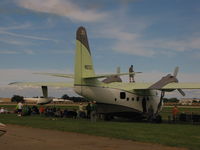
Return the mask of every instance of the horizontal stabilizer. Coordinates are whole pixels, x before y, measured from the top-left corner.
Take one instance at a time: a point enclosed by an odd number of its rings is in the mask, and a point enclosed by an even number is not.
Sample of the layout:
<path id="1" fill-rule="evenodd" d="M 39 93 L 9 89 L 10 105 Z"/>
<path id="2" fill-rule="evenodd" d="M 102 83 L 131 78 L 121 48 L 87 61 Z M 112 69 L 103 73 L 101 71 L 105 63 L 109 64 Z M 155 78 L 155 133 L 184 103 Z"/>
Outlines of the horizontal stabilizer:
<path id="1" fill-rule="evenodd" d="M 59 82 L 14 82 L 9 84 L 10 85 L 25 86 L 34 86 L 32 87 L 37 86 L 43 86 L 58 87 L 67 87 L 71 88 L 74 87 L 73 83 L 69 83 Z"/>
<path id="2" fill-rule="evenodd" d="M 74 78 L 74 75 L 72 74 L 62 74 L 48 73 L 35 73 L 33 74 L 45 75 L 58 77 L 69 78 Z"/>

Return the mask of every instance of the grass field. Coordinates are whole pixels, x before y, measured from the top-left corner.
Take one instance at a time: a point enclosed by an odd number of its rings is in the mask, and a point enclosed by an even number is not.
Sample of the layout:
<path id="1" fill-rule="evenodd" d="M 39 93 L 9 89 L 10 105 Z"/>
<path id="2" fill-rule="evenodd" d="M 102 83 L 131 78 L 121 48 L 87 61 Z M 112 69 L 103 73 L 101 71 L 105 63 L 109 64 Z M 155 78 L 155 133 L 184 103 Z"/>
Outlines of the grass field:
<path id="1" fill-rule="evenodd" d="M 193 105 L 193 107 L 187 106 L 179 106 L 178 108 L 180 113 L 184 113 L 182 112 L 189 114 L 194 113 L 195 114 L 199 114 L 200 116 L 200 107 L 198 106 L 194 107 Z M 163 107 L 163 109 L 160 113 L 161 117 L 162 115 L 163 120 L 167 120 L 169 115 L 172 115 L 172 110 L 173 106 L 167 106 Z"/>
<path id="2" fill-rule="evenodd" d="M 110 122 L 98 121 L 95 123 L 93 123 L 88 120 L 81 120 L 65 118 L 64 119 L 50 118 L 42 117 L 38 115 L 34 116 L 18 117 L 14 114 L 0 114 L 0 122 L 7 124 L 14 124 L 33 127 L 36 128 L 48 129 L 57 130 L 63 131 L 76 132 L 93 135 L 109 137 L 114 138 L 126 139 L 136 141 L 155 143 L 171 146 L 184 147 L 194 150 L 198 150 L 200 147 L 200 125 L 191 125 L 169 124 L 152 124 L 148 123 L 118 122 Z"/>
<path id="3" fill-rule="evenodd" d="M 192 112 L 196 114 L 200 114 L 200 108 L 199 106 L 195 107 L 185 106 L 182 107 L 183 106 L 179 107 L 178 106 L 180 113 L 183 112 L 188 113 L 188 114 L 192 113 Z M 172 115 L 172 110 L 173 106 L 167 106 L 163 107 L 163 108 L 160 114 L 162 116 L 163 120 L 167 120 L 169 115 Z M 58 107 L 62 109 L 65 109 L 66 108 L 70 110 L 77 109 L 78 109 L 78 105 L 55 105 L 58 109 Z M 10 111 L 14 110 L 16 106 L 17 105 L 0 105 L 0 107 L 2 107 L 6 108 Z M 54 106 L 53 104 L 51 105 L 47 105 L 50 106 Z"/>
<path id="4" fill-rule="evenodd" d="M 122 122 L 111 122 L 97 121 L 96 123 L 92 123 L 88 120 L 79 120 L 66 118 L 62 119 L 42 117 L 38 115 L 32 116 L 22 117 L 18 117 L 14 114 L 0 114 L 0 122 L 7 124 L 14 124 L 28 126 L 36 128 L 49 129 L 64 131 L 75 132 L 108 137 L 124 139 L 129 139 L 129 140 L 145 142 L 156 143 L 170 146 L 185 147 L 194 150 L 200 149 L 200 125 L 195 125 L 187 124 L 189 125 L 175 124 L 158 124 L 144 123 Z M 189 113 L 193 112 L 200 115 L 200 107 L 179 107 L 180 112 L 185 112 Z M 172 107 L 164 107 L 161 113 L 163 119 L 167 119 L 168 115 L 172 115 L 171 114 Z M 0 107 L 5 107 L 9 110 L 13 110 L 15 107 L 15 105 L 1 105 Z M 56 107 L 72 109 L 77 109 L 77 106 L 56 106 Z"/>

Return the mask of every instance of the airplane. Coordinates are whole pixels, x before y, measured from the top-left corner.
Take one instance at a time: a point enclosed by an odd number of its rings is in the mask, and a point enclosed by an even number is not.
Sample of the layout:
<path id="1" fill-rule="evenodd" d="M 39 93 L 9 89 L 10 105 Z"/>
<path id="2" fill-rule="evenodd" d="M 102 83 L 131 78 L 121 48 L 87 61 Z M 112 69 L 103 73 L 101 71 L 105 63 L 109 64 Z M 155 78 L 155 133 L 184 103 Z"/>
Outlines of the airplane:
<path id="1" fill-rule="evenodd" d="M 41 97 L 37 98 L 29 98 L 25 97 L 23 100 L 25 101 L 23 102 L 30 102 L 35 103 L 41 105 L 42 104 L 46 104 L 50 102 L 58 103 L 61 102 L 73 103 L 73 101 L 69 100 L 67 100 L 59 98 L 48 97 L 48 98 Z"/>
<path id="2" fill-rule="evenodd" d="M 6 129 L 6 125 L 5 125 L 1 123 L 0 124 L 0 136 L 4 135 L 5 134 L 7 130 Z"/>
<path id="3" fill-rule="evenodd" d="M 70 78 L 74 79 L 74 83 L 47 83 L 35 82 L 37 83 L 29 82 L 19 82 L 11 83 L 11 85 L 20 85 L 37 86 L 41 86 L 42 88 L 44 98 L 40 103 L 49 103 L 52 99 L 48 98 L 48 91 L 47 86 L 68 87 L 72 87 L 76 93 L 82 96 L 90 101 L 96 101 L 97 107 L 97 113 L 104 115 L 108 119 L 115 117 L 113 116 L 123 117 L 138 118 L 142 118 L 146 117 L 148 113 L 153 112 L 151 113 L 157 116 L 162 109 L 163 103 L 163 98 L 166 92 L 171 92 L 175 90 L 179 91 L 184 97 L 185 93 L 181 89 L 200 89 L 200 83 L 179 83 L 177 77 L 178 72 L 179 68 L 176 67 L 173 74 L 169 74 L 165 76 L 155 83 L 142 83 L 136 82 L 130 83 L 122 82 L 120 76 L 133 74 L 134 75 L 141 72 L 126 73 L 122 73 L 118 72 L 113 74 L 108 74 L 96 75 L 94 68 L 86 30 L 84 27 L 78 27 L 76 34 L 76 46 L 75 59 L 74 74 L 65 74 L 43 73 L 35 73 L 37 74 L 48 75 L 58 77 L 66 78 Z M 98 80 L 103 78 L 105 80 Z"/>

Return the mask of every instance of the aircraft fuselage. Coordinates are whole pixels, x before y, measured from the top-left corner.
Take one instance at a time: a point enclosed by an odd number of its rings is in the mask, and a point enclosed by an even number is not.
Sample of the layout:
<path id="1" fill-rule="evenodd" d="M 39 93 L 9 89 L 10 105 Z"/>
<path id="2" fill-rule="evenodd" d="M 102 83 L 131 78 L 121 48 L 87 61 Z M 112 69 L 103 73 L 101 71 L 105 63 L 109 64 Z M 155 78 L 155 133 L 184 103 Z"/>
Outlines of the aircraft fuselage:
<path id="1" fill-rule="evenodd" d="M 141 91 L 134 91 L 136 90 L 130 91 L 125 91 L 117 89 L 98 86 L 75 86 L 75 89 L 76 93 L 86 98 L 91 101 L 96 101 L 97 103 L 100 107 L 98 112 L 101 113 L 113 113 L 130 112 L 146 114 L 150 108 L 152 108 L 154 113 L 157 111 L 159 102 L 160 102 L 160 98 L 155 90 Z M 108 108 L 105 106 L 109 106 Z"/>

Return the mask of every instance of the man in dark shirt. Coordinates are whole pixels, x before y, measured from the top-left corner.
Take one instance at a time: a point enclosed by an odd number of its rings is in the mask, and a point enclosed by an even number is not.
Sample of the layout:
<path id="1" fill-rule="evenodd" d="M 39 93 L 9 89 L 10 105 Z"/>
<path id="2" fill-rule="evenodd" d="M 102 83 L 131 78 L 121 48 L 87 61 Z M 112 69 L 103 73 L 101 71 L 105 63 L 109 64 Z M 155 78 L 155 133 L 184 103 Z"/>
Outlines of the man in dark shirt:
<path id="1" fill-rule="evenodd" d="M 134 74 L 129 74 L 129 82 L 135 82 L 134 79 Z M 129 69 L 129 73 L 133 73 L 134 72 L 133 67 L 133 65 L 131 65 L 131 67 Z"/>

